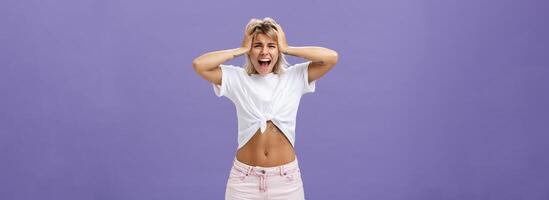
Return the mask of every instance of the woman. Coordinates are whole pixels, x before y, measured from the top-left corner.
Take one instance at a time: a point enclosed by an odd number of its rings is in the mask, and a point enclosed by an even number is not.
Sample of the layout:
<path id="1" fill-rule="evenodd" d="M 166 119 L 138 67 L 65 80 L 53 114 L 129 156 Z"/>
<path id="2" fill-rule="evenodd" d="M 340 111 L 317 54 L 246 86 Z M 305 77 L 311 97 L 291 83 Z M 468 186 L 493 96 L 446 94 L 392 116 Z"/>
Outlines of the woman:
<path id="1" fill-rule="evenodd" d="M 225 96 L 231 100 L 236 106 L 238 121 L 238 147 L 227 184 L 225 199 L 304 199 L 304 191 L 297 159 L 294 150 L 296 116 L 301 96 L 306 93 L 314 92 L 316 81 L 334 67 L 338 59 L 338 55 L 335 51 L 320 47 L 294 47 L 288 46 L 282 27 L 269 17 L 262 20 L 252 19 L 246 27 L 243 41 L 241 47 L 233 49 L 210 52 L 200 56 L 193 60 L 193 69 L 202 77 L 213 84 L 215 94 L 220 97 Z M 243 68 L 222 63 L 241 55 L 246 55 L 246 62 Z M 283 54 L 305 58 L 307 62 L 288 66 Z"/>

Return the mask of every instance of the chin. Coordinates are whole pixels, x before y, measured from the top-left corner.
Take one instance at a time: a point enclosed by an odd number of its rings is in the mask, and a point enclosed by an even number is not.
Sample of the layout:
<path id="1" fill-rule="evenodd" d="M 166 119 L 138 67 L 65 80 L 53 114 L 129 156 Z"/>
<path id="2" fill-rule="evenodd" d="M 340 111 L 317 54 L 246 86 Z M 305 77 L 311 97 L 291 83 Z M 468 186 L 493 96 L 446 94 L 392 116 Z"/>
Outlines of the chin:
<path id="1" fill-rule="evenodd" d="M 273 68 L 271 66 L 270 68 L 266 70 L 264 69 L 259 69 L 257 68 L 255 69 L 258 74 L 263 75 L 268 74 L 272 72 L 273 72 Z"/>
<path id="2" fill-rule="evenodd" d="M 270 71 L 261 71 L 255 70 L 259 73 L 257 74 L 264 75 L 270 73 Z"/>

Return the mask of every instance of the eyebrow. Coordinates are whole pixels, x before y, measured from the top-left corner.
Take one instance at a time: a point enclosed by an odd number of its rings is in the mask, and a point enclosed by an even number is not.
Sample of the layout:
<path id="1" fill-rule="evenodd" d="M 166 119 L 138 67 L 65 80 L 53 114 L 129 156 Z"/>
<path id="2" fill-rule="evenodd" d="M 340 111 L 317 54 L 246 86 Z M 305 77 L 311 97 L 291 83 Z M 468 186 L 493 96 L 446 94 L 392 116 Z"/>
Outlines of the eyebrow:
<path id="1" fill-rule="evenodd" d="M 261 42 L 254 42 L 254 44 L 264 44 Z M 268 43 L 268 45 L 272 45 L 272 44 L 276 45 L 276 43 Z"/>

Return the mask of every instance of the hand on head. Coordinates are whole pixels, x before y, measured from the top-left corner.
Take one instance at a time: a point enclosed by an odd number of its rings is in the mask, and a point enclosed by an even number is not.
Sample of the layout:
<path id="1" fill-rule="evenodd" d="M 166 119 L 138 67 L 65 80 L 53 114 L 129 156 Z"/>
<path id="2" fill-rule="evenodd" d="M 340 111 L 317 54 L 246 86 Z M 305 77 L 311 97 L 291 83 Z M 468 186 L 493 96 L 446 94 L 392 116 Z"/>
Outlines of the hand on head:
<path id="1" fill-rule="evenodd" d="M 286 52 L 288 45 L 286 39 L 285 34 L 282 28 L 279 24 L 275 24 L 276 28 L 275 32 L 277 33 L 279 51 L 283 52 L 281 53 L 286 53 Z"/>
<path id="2" fill-rule="evenodd" d="M 247 30 L 245 34 L 244 33 L 244 38 L 242 44 L 242 46 L 240 46 L 246 50 L 247 53 L 251 48 L 252 43 L 253 35 L 247 33 Z"/>

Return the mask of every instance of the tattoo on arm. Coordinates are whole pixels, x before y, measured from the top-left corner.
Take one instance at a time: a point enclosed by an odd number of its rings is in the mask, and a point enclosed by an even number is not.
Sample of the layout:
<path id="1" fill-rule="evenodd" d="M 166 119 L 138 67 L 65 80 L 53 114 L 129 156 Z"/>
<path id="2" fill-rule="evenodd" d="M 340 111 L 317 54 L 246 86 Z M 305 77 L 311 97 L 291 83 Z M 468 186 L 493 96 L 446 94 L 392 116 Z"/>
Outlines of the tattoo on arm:
<path id="1" fill-rule="evenodd" d="M 292 56 L 298 56 L 296 54 L 288 52 L 288 50 L 286 50 L 282 53 L 284 54 Z"/>
<path id="2" fill-rule="evenodd" d="M 241 55 L 242 54 L 235 53 L 232 55 L 232 59 L 233 59 Z"/>

